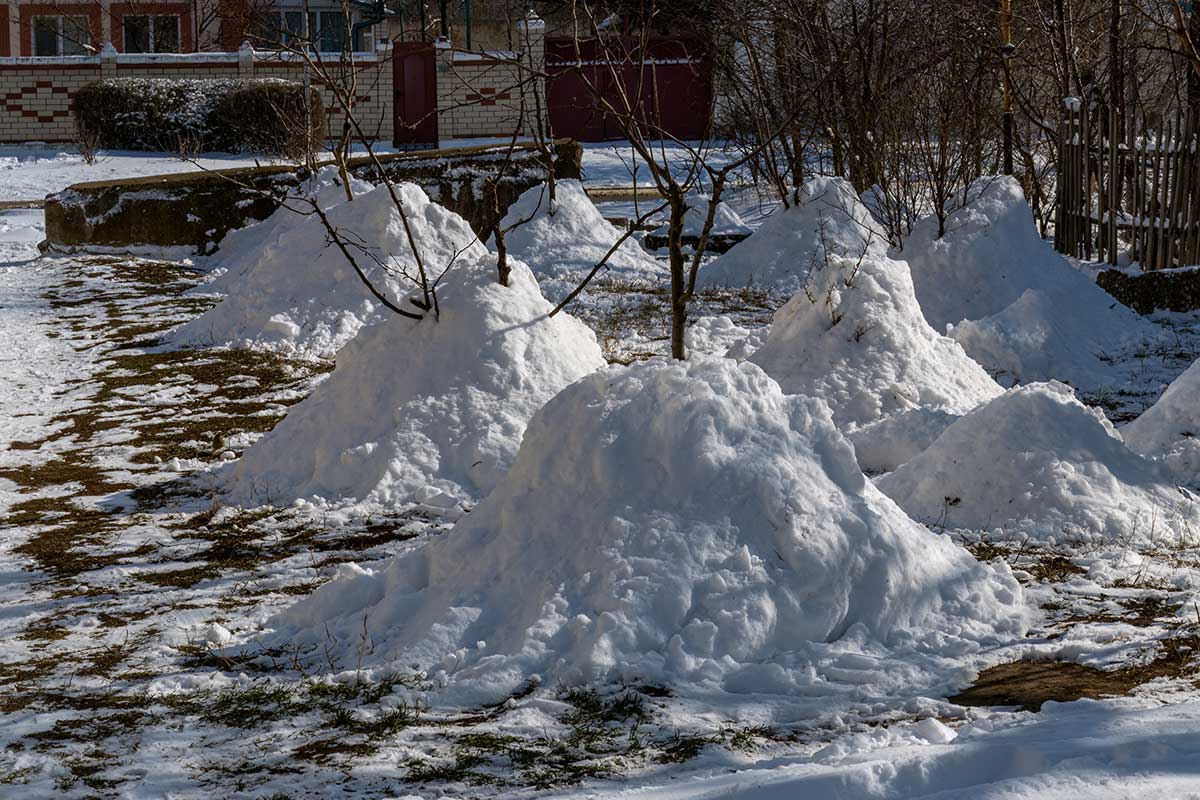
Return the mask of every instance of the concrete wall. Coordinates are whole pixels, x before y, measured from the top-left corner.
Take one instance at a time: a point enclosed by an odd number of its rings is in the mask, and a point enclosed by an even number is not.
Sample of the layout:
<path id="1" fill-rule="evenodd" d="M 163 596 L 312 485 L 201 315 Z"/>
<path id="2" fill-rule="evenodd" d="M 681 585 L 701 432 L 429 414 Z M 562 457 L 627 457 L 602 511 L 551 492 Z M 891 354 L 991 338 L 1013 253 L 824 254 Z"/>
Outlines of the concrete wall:
<path id="1" fill-rule="evenodd" d="M 48 245 L 60 249 L 146 245 L 186 246 L 203 253 L 212 252 L 228 231 L 268 217 L 308 171 L 285 164 L 76 184 L 47 198 L 45 214 Z M 533 145 L 520 145 L 511 152 L 503 145 L 380 155 L 382 169 L 393 181 L 419 184 L 433 199 L 462 216 L 485 239 L 505 210 L 525 191 L 545 180 L 550 169 L 560 178 L 580 178 L 582 148 L 574 142 L 557 142 L 550 160 Z M 376 163 L 365 156 L 349 160 L 350 172 L 365 180 L 379 181 Z M 479 189 L 489 181 L 496 187 L 495 205 Z"/>
<path id="2" fill-rule="evenodd" d="M 123 55 L 109 48 L 99 56 L 55 58 L 0 58 L 0 143 L 35 141 L 64 143 L 75 140 L 71 103 L 75 91 L 86 83 L 103 78 L 132 77 L 229 78 L 278 78 L 303 81 L 305 68 L 302 62 L 275 53 L 257 52 L 245 48 L 237 53 Z M 392 73 L 390 59 L 386 54 L 355 54 L 354 72 L 357 77 L 357 111 L 364 128 L 381 140 L 390 141 L 392 133 Z M 335 137 L 341 126 L 341 115 L 331 93 L 327 93 L 325 102 L 330 135 Z"/>

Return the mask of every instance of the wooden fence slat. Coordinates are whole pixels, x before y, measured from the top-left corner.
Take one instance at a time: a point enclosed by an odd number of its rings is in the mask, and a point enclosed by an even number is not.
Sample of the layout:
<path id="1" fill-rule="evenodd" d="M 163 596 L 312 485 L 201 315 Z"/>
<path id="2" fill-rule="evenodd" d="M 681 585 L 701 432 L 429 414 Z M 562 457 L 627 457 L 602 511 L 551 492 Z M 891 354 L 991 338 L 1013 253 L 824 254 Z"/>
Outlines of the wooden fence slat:
<path id="1" fill-rule="evenodd" d="M 1111 166 L 1108 157 L 1107 139 L 1106 135 L 1110 116 L 1107 109 L 1098 118 L 1092 126 L 1095 131 L 1096 143 L 1096 176 L 1098 203 L 1098 212 L 1096 242 L 1096 261 L 1106 261 L 1108 239 L 1107 234 L 1108 217 L 1111 206 L 1111 173 L 1105 166 Z"/>
<path id="2" fill-rule="evenodd" d="M 1081 223 L 1085 258 L 1090 261 L 1092 257 L 1092 244 L 1091 229 L 1093 208 L 1092 204 L 1091 177 L 1091 144 L 1089 116 L 1085 106 L 1081 101 L 1081 145 L 1080 149 L 1082 180 L 1081 187 L 1084 200 L 1084 211 Z"/>
<path id="3" fill-rule="evenodd" d="M 1105 149 L 1108 157 L 1108 189 L 1107 216 L 1104 222 L 1103 234 L 1108 263 L 1115 264 L 1117 257 L 1116 222 L 1121 206 L 1121 169 L 1119 153 L 1117 146 L 1117 114 L 1110 108 L 1108 112 L 1106 129 L 1108 136 Z"/>
<path id="4" fill-rule="evenodd" d="M 1125 251 L 1146 270 L 1200 264 L 1200 111 L 1182 108 L 1162 115 L 1153 125 L 1127 114 L 1124 118 L 1109 107 L 1089 108 L 1085 102 L 1068 105 L 1058 127 L 1059 144 L 1055 157 L 1057 176 L 1054 217 L 1056 250 L 1068 255 L 1116 265 Z"/>
<path id="5" fill-rule="evenodd" d="M 1151 270 L 1157 269 L 1158 259 L 1158 233 L 1159 179 L 1163 174 L 1163 126 L 1159 125 L 1154 134 L 1154 148 L 1153 179 L 1150 190 L 1150 202 L 1146 206 L 1146 257 Z"/>
<path id="6" fill-rule="evenodd" d="M 1200 199 L 1197 195 L 1197 190 L 1200 186 L 1200 156 L 1197 152 L 1197 141 L 1196 137 L 1198 117 L 1195 112 L 1189 113 L 1186 145 L 1189 162 L 1188 169 L 1190 183 L 1186 194 L 1188 205 L 1185 218 L 1186 222 L 1185 250 L 1182 255 L 1183 263 L 1189 265 L 1198 263 L 1197 255 L 1200 250 L 1200 233 L 1197 229 L 1198 225 L 1198 209 L 1200 209 Z"/>

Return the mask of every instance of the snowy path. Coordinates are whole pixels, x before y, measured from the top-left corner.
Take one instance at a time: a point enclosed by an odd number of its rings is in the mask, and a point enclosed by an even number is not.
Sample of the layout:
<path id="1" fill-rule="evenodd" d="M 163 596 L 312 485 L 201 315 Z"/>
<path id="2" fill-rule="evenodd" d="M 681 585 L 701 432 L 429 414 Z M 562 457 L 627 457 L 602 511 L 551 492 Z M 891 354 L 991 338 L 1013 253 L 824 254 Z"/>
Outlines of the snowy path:
<path id="1" fill-rule="evenodd" d="M 85 164 L 79 155 L 68 148 L 0 145 L 0 200 L 21 200 L 40 199 L 73 183 L 192 171 L 198 168 L 215 169 L 254 165 L 259 159 L 250 156 L 226 155 L 206 156 L 194 164 L 172 154 L 123 151 L 104 152 L 94 164 Z M 586 184 L 599 186 L 651 185 L 648 168 L 626 149 L 612 143 L 585 144 L 583 163 Z M 508 144 L 508 139 L 465 139 L 441 142 L 444 148 L 476 146 L 483 144 Z M 675 145 L 667 145 L 667 153 L 672 162 L 684 169 L 689 160 L 686 152 Z M 737 157 L 736 153 L 725 154 L 718 148 L 709 151 L 712 164 L 717 167 Z M 393 149 L 384 145 L 375 152 L 386 153 Z"/>
<path id="2" fill-rule="evenodd" d="M 27 200 L 40 199 L 73 183 L 192 171 L 198 169 L 196 165 L 167 154 L 149 154 L 136 152 L 118 151 L 103 154 L 93 165 L 85 164 L 79 155 L 66 149 L 46 147 L 0 146 L 0 200 Z M 251 165 L 255 163 L 255 158 L 243 156 L 205 157 L 197 163 L 206 170 Z"/>
<path id="3" fill-rule="evenodd" d="M 42 294 L 54 277 L 54 270 L 35 262 L 14 266 L 0 266 L 0 373 L 5 377 L 0 389 L 0 440 L 9 443 L 34 437 L 47 426 L 52 411 L 47 398 L 47 388 L 86 373 L 86 358 L 77 353 L 61 338 L 53 338 L 44 324 L 49 312 Z"/>

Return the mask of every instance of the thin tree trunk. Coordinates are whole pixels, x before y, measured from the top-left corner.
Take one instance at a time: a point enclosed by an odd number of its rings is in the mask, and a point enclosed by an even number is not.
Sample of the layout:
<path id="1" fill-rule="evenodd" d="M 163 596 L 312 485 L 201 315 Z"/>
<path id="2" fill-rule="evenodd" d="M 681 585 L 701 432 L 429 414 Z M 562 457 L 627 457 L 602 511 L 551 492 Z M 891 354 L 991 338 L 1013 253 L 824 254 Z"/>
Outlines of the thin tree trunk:
<path id="1" fill-rule="evenodd" d="M 684 334 L 686 327 L 688 307 L 686 292 L 685 259 L 683 252 L 682 234 L 686 207 L 684 195 L 677 187 L 672 187 L 669 195 L 670 213 L 668 243 L 671 284 L 671 354 L 673 358 L 681 360 L 687 357 Z"/>

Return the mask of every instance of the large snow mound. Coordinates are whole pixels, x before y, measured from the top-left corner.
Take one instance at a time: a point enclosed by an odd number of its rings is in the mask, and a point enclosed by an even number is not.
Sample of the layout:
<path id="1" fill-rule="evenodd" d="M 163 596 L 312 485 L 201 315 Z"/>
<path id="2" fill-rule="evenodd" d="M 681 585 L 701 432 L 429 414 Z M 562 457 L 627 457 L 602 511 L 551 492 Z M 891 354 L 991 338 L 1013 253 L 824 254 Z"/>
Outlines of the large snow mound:
<path id="1" fill-rule="evenodd" d="M 1197 361 L 1172 383 L 1154 405 L 1121 429 L 1121 434 L 1130 448 L 1142 454 L 1162 459 L 1176 479 L 1189 484 L 1200 483 L 1200 394 L 1200 361 Z"/>
<path id="2" fill-rule="evenodd" d="M 289 193 L 289 197 L 265 220 L 229 232 L 222 238 L 215 253 L 200 261 L 200 266 L 216 274 L 215 279 L 197 288 L 197 292 L 229 292 L 243 272 L 263 258 L 266 253 L 286 247 L 292 231 L 308 219 L 304 213 L 310 210 L 309 201 L 315 201 L 326 211 L 347 202 L 346 191 L 337 167 L 327 166 L 316 171 Z M 364 194 L 374 188 L 371 184 L 349 175 L 351 192 L 356 195 Z"/>
<path id="3" fill-rule="evenodd" d="M 917 297 L 928 322 L 938 331 L 949 331 L 973 357 L 1007 383 L 1060 379 L 1081 387 L 1093 388 L 1119 379 L 1118 371 L 1104 358 L 1137 343 L 1158 338 L 1158 329 L 1116 301 L 1087 276 L 1071 267 L 1038 233 L 1018 181 L 1008 176 L 980 178 L 969 187 L 961 203 L 947 215 L 944 235 L 939 238 L 936 216 L 920 220 L 904 243 L 903 255 L 910 265 Z"/>
<path id="4" fill-rule="evenodd" d="M 395 315 L 364 330 L 339 353 L 336 370 L 272 430 L 247 451 L 234 470 L 232 491 L 245 497 L 351 499 L 389 507 L 411 502 L 450 506 L 484 497 L 513 462 L 529 417 L 562 388 L 605 365 L 593 332 L 568 314 L 546 317 L 552 306 L 542 297 L 530 269 L 514 260 L 508 287 L 499 285 L 493 256 L 453 267 L 441 281 L 437 294 L 440 313 L 417 321 Z"/>
<path id="5" fill-rule="evenodd" d="M 392 314 L 373 297 L 315 215 L 307 215 L 297 225 L 281 225 L 279 238 L 245 269 L 217 286 L 229 295 L 210 310 L 179 328 L 171 337 L 174 342 L 269 348 L 300 357 L 331 357 L 363 327 Z M 331 207 L 326 216 L 350 245 L 361 267 L 376 287 L 393 302 L 405 296 L 414 285 L 404 274 L 416 275 L 416 262 L 404 222 L 384 185 Z M 434 279 L 451 263 L 481 259 L 488 252 L 464 219 L 430 200 L 419 186 L 407 183 L 396 186 L 417 250 Z"/>
<path id="6" fill-rule="evenodd" d="M 1001 388 L 954 341 L 933 331 L 927 324 L 916 301 L 907 264 L 876 254 L 863 257 L 829 255 L 813 268 L 805 285 L 775 315 L 765 344 L 749 358 L 779 382 L 785 392 L 820 397 L 832 407 L 835 421 L 843 428 L 870 423 L 894 413 L 920 408 L 962 414 L 1002 393 Z"/>
<path id="7" fill-rule="evenodd" d="M 865 636 L 900 651 L 967 652 L 1023 629 L 1019 587 L 1004 568 L 980 564 L 962 549 L 913 522 L 865 479 L 823 402 L 785 394 L 759 367 L 726 359 L 656 360 L 591 375 L 565 389 L 532 418 L 515 464 L 491 495 L 445 536 L 373 573 L 354 567 L 273 620 L 280 641 L 319 646 L 354 661 L 370 641 L 369 664 L 430 666 L 432 677 L 451 680 L 473 702 L 502 697 L 534 673 L 553 683 L 611 679 L 700 682 L 734 691 L 797 691 L 821 682 L 802 653 L 808 644 Z"/>
<path id="8" fill-rule="evenodd" d="M 1049 542 L 1089 541 L 1172 544 L 1193 539 L 1200 533 L 1200 509 L 1193 496 L 1176 487 L 1155 465 L 1128 449 L 1101 411 L 1083 406 L 1065 384 L 1049 382 L 1015 388 L 949 426 L 925 451 L 875 482 L 915 519 L 952 528 L 999 529 Z"/>
<path id="9" fill-rule="evenodd" d="M 547 288 L 552 294 L 586 274 L 601 260 L 622 235 L 598 210 L 577 180 L 557 180 L 554 200 L 551 204 L 548 185 L 535 186 L 525 192 L 509 207 L 501 223 L 505 231 L 505 245 L 509 253 L 529 265 L 539 279 L 550 284 Z M 630 236 L 606 262 L 607 274 L 630 278 L 653 278 L 663 273 L 660 265 Z"/>
<path id="10" fill-rule="evenodd" d="M 736 287 L 755 286 L 789 294 L 799 291 L 804 285 L 811 271 L 828 260 L 836 260 L 885 257 L 888 247 L 886 236 L 845 179 L 820 177 L 806 182 L 798 193 L 797 201 L 791 208 L 774 212 L 755 233 L 701 269 L 699 278 L 702 285 Z"/>
<path id="11" fill-rule="evenodd" d="M 1120 352 L 1136 343 L 1159 338 L 1160 332 L 1139 318 L 1120 319 L 1134 314 L 1122 306 L 1123 311 L 1087 304 L 1086 299 L 1076 305 L 1071 304 L 1064 293 L 1036 291 L 1031 289 L 998 314 L 979 320 L 966 320 L 951 328 L 949 334 L 973 359 L 982 364 L 1004 385 L 1058 379 L 1085 390 L 1122 385 L 1129 377 L 1112 361 Z M 1105 295 L 1109 306 L 1117 302 Z M 1127 325 L 1127 333 L 1117 327 Z"/>

